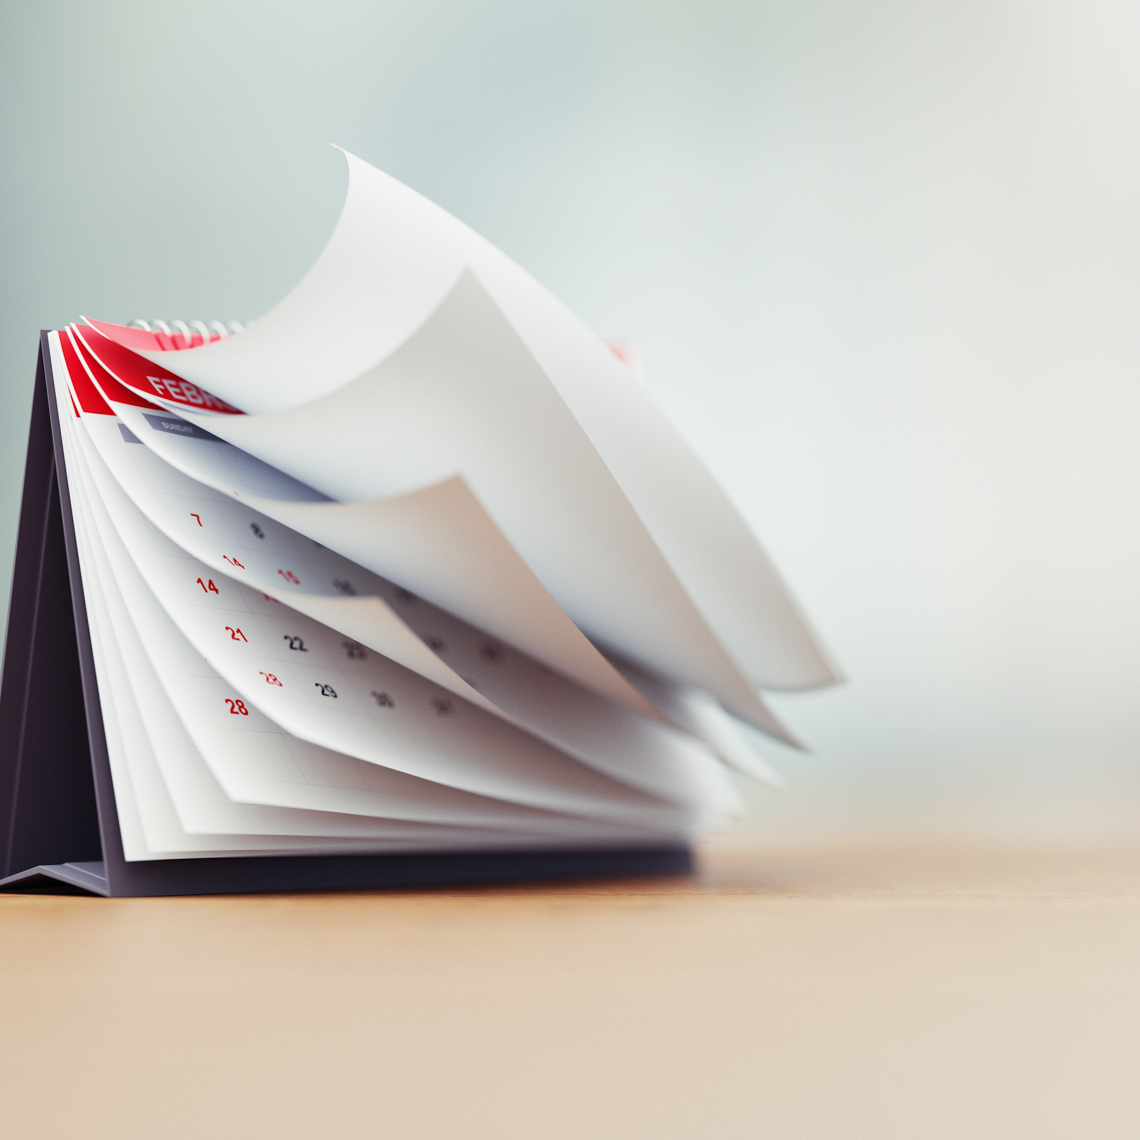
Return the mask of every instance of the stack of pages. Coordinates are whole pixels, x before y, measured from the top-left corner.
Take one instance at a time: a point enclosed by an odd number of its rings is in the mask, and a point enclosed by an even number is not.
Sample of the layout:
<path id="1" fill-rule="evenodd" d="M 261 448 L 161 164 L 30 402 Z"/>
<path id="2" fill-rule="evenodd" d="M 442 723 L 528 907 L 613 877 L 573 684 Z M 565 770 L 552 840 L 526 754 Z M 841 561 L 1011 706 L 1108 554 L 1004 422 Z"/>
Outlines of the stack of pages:
<path id="1" fill-rule="evenodd" d="M 350 189 L 340 224 L 309 276 L 272 312 L 237 334 L 213 324 L 126 327 L 88 320 L 49 335 L 51 362 L 86 607 L 123 846 L 128 861 L 246 855 L 606 848 L 682 843 L 729 820 L 742 803 L 728 768 L 770 778 L 739 722 L 793 745 L 759 690 L 816 688 L 836 680 L 828 658 L 750 530 L 623 361 L 515 264 L 444 211 L 350 155 Z"/>

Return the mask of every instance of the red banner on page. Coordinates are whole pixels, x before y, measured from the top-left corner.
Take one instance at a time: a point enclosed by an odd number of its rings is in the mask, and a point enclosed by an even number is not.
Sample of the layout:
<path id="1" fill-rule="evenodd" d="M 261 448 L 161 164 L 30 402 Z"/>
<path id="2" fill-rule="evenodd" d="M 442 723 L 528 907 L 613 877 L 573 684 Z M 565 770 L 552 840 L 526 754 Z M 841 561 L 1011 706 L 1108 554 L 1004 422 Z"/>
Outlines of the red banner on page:
<path id="1" fill-rule="evenodd" d="M 140 355 L 101 333 L 97 327 L 89 322 L 87 327 L 78 330 L 87 349 L 111 376 L 127 388 L 145 398 L 156 399 L 177 405 L 191 411 L 239 415 L 243 412 L 198 386 Z"/>
<path id="2" fill-rule="evenodd" d="M 66 329 L 59 332 L 59 342 L 67 370 L 73 401 L 77 403 L 83 414 L 104 415 L 114 415 L 113 410 L 108 405 L 80 360 L 77 350 Z"/>
<path id="3" fill-rule="evenodd" d="M 123 385 L 107 371 L 91 351 L 84 340 L 82 327 L 72 325 L 67 331 L 82 362 L 86 367 L 95 386 L 107 401 L 161 412 L 165 410 L 156 404 Z"/>

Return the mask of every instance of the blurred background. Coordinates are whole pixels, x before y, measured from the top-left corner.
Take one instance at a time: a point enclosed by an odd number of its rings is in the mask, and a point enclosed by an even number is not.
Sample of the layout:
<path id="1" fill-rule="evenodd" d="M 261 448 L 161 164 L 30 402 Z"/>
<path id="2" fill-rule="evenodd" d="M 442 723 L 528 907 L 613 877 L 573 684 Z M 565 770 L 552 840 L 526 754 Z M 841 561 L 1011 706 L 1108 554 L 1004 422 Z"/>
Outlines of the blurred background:
<path id="1" fill-rule="evenodd" d="M 347 177 L 335 141 L 434 199 L 512 255 L 602 334 L 637 346 L 648 386 L 754 525 L 851 679 L 840 689 L 773 700 L 814 754 L 766 750 L 790 781 L 785 793 L 755 792 L 755 812 L 737 835 L 779 844 L 924 839 L 1016 844 L 1140 838 L 1140 5 L 1099 0 L 639 0 L 418 0 L 387 2 L 4 0 L 0 21 L 0 584 L 7 596 L 38 332 L 80 316 L 255 319 L 302 277 L 335 225 Z"/>

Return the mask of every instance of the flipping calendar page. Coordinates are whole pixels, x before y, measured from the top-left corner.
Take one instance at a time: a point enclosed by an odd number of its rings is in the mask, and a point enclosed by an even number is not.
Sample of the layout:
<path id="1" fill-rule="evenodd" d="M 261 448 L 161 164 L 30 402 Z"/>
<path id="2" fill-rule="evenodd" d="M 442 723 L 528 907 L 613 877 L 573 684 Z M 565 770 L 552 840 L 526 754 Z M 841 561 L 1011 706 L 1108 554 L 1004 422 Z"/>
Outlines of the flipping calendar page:
<path id="1" fill-rule="evenodd" d="M 83 695 L 104 743 L 122 856 L 128 863 L 228 858 L 598 850 L 685 845 L 743 811 L 738 779 L 782 780 L 755 748 L 757 738 L 800 747 L 764 701 L 763 691 L 825 687 L 839 678 L 828 654 L 748 526 L 622 359 L 513 262 L 446 212 L 349 154 L 350 184 L 341 221 L 311 272 L 278 306 L 250 326 L 154 321 L 125 326 L 85 317 L 46 336 L 47 399 L 52 401 L 60 485 L 78 573 L 72 584 L 94 674 Z"/>

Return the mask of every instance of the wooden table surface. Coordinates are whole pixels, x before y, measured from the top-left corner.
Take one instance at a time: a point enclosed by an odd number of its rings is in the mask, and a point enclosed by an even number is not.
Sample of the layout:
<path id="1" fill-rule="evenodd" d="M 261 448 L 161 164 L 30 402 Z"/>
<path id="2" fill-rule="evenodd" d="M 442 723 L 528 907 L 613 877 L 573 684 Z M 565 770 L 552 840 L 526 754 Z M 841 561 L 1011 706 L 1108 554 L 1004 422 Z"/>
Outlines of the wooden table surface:
<path id="1" fill-rule="evenodd" d="M 122 900 L 0 895 L 0 1135 L 7 1140 L 354 1138 L 710 1138 L 1107 1138 L 1140 1136 L 1140 851 L 1013 852 L 898 849 L 712 852 L 696 880 L 510 889 Z"/>

